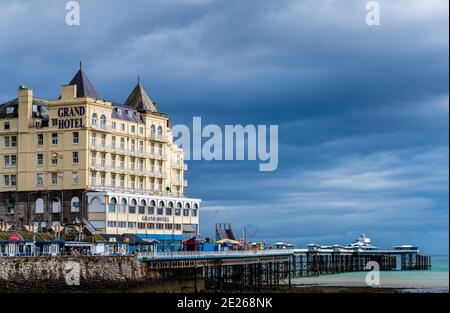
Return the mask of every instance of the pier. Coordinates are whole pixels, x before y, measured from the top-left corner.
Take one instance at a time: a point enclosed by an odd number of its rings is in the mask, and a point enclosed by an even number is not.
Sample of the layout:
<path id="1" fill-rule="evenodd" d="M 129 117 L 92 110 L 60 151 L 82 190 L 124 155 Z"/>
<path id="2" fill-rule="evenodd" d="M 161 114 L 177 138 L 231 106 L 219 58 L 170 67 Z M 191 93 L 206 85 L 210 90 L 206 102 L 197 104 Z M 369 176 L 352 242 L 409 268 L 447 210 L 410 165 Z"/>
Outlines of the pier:
<path id="1" fill-rule="evenodd" d="M 158 252 L 142 253 L 137 255 L 138 261 L 147 262 L 149 270 L 162 271 L 169 271 L 181 269 L 191 270 L 194 283 L 193 289 L 197 292 L 197 284 L 199 280 L 203 280 L 205 288 L 211 290 L 249 290 L 276 289 L 282 284 L 291 288 L 291 278 L 350 272 L 367 271 L 375 269 L 374 264 L 382 271 L 407 270 L 431 270 L 431 257 L 421 255 L 417 249 L 356 251 L 345 249 L 318 249 L 245 250 L 201 252 L 203 251 Z"/>

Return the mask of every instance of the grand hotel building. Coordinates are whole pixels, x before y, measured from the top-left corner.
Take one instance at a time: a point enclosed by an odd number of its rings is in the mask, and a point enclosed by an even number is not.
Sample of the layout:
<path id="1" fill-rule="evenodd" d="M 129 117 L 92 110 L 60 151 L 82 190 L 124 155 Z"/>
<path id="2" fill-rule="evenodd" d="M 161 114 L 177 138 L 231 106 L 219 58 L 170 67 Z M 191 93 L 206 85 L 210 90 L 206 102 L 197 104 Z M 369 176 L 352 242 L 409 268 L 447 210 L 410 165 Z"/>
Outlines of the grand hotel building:
<path id="1" fill-rule="evenodd" d="M 184 175 L 187 168 L 183 158 L 183 151 L 173 143 L 169 117 L 157 111 L 156 105 L 149 97 L 139 81 L 123 104 L 102 100 L 81 67 L 69 84 L 62 86 L 60 98 L 47 100 L 34 97 L 31 89 L 20 86 L 17 98 L 0 105 L 0 179 L 0 222 L 3 229 L 42 231 L 51 229 L 58 230 L 76 225 L 91 233 L 118 234 L 129 233 L 160 241 L 161 248 L 178 247 L 183 239 L 198 234 L 198 224 L 200 199 L 186 197 L 184 193 L 187 185 Z"/>

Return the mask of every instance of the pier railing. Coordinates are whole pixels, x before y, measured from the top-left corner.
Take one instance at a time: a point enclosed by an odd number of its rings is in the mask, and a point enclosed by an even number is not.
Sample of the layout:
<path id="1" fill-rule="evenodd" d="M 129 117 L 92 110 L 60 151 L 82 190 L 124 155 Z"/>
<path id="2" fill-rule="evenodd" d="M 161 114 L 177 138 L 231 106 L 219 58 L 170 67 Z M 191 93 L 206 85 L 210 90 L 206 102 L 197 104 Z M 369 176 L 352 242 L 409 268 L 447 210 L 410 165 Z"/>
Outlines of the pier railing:
<path id="1" fill-rule="evenodd" d="M 285 249 L 274 249 L 270 250 L 239 250 L 217 251 L 171 251 L 161 252 L 157 251 L 149 252 L 142 252 L 138 253 L 137 258 L 140 259 L 151 259 L 155 260 L 162 259 L 177 259 L 218 258 L 224 258 L 262 256 L 280 256 L 293 255 L 293 251 Z"/>

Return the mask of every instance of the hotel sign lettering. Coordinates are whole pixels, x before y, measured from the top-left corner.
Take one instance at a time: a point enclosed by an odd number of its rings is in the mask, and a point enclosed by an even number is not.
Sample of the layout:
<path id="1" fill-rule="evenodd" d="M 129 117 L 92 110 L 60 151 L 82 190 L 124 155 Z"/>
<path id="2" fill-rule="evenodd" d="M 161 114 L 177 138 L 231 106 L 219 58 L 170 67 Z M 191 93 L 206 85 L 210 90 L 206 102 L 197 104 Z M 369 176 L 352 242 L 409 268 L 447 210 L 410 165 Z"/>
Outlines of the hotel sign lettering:
<path id="1" fill-rule="evenodd" d="M 77 106 L 79 107 L 67 107 L 59 108 L 57 113 L 59 118 L 58 123 L 58 128 L 61 129 L 76 128 L 80 128 L 84 126 L 83 124 L 83 120 L 82 116 L 86 115 L 85 114 L 85 107 L 81 106 Z"/>
<path id="2" fill-rule="evenodd" d="M 143 216 L 142 219 L 143 221 L 147 221 L 162 222 L 170 222 L 170 219 L 167 217 L 161 217 L 147 216 Z"/>

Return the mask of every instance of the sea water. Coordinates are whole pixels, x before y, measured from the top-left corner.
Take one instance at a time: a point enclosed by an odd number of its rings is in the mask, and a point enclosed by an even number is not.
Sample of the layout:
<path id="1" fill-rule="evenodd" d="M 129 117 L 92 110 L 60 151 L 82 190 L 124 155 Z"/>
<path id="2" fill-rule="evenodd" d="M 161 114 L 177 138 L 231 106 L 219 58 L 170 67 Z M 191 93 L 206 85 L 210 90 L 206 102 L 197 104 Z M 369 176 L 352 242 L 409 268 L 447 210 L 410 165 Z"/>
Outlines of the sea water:
<path id="1" fill-rule="evenodd" d="M 431 270 L 409 271 L 380 271 L 380 283 L 379 287 L 404 288 L 411 291 L 416 290 L 443 292 L 448 292 L 449 288 L 449 261 L 448 256 L 432 256 L 431 261 L 432 266 Z M 299 285 L 311 285 L 334 286 L 367 286 L 366 281 L 367 272 L 351 272 L 335 274 L 323 275 L 313 277 L 309 277 L 293 278 L 291 283 Z"/>

